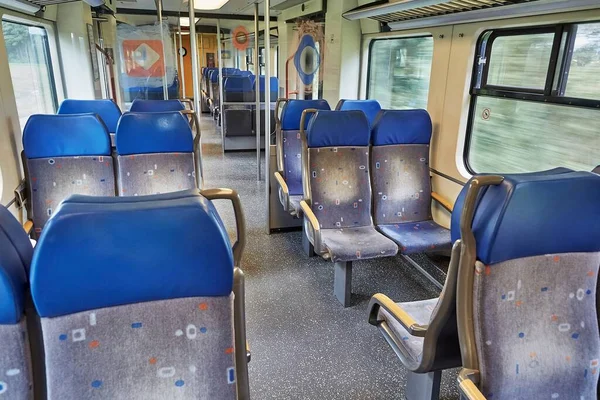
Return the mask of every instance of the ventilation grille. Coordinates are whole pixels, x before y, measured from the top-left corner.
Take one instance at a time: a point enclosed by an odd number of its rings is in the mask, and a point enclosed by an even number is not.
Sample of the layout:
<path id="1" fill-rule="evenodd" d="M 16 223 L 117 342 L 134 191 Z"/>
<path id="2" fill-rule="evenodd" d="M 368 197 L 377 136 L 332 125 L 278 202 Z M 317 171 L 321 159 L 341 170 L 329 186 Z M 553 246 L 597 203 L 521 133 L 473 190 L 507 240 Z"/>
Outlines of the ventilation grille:
<path id="1" fill-rule="evenodd" d="M 380 15 L 369 17 L 375 20 L 382 22 L 390 23 L 428 17 L 432 17 L 469 11 L 476 10 L 485 9 L 516 4 L 532 2 L 539 0 L 454 0 L 430 6 L 418 7 L 397 12 L 387 13 Z"/>

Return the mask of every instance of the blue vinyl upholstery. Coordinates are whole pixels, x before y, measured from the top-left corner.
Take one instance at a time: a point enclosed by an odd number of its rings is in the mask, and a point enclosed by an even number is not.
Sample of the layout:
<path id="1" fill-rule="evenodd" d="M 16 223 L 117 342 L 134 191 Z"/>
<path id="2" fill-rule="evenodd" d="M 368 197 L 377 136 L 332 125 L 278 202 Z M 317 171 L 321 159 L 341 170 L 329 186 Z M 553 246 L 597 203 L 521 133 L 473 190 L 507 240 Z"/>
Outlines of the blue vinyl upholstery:
<path id="1" fill-rule="evenodd" d="M 312 108 L 320 110 L 330 110 L 330 107 L 326 100 L 320 99 L 322 100 L 289 100 L 284 107 L 281 114 L 281 130 L 300 130 L 301 115 L 304 110 Z M 306 129 L 311 118 L 307 118 L 305 129 Z"/>
<path id="2" fill-rule="evenodd" d="M 174 111 L 172 112 L 150 113 L 127 113 L 122 116 L 117 129 L 116 140 L 117 151 L 120 155 L 154 153 L 185 152 L 193 152 L 193 134 L 189 124 L 185 117 L 179 112 Z"/>
<path id="3" fill-rule="evenodd" d="M 224 83 L 224 91 L 227 92 L 238 93 L 251 91 L 252 89 L 251 83 L 250 79 L 246 76 L 238 75 L 230 76 L 225 78 Z"/>
<path id="4" fill-rule="evenodd" d="M 465 184 L 465 185 L 459 194 L 455 202 L 451 219 L 451 239 L 453 243 L 460 238 L 460 221 L 465 199 L 470 181 Z M 510 174 L 510 176 L 516 179 L 523 180 L 532 177 L 550 175 L 555 175 L 573 172 L 573 171 L 567 168 L 559 167 L 550 170 L 519 174 Z M 480 192 L 480 195 L 478 201 L 479 202 L 482 196 L 488 188 L 484 187 Z M 507 176 L 504 174 L 500 174 L 498 175 Z M 480 174 L 483 175 L 490 175 L 488 174 Z"/>
<path id="5" fill-rule="evenodd" d="M 56 115 L 38 115 L 30 116 L 23 131 L 23 146 L 25 154 L 28 159 L 93 155 L 111 155 L 110 137 L 106 126 L 96 114 Z"/>
<path id="6" fill-rule="evenodd" d="M 572 172 L 553 175 L 507 175 L 500 185 L 490 187 L 480 199 L 473 221 L 473 232 L 476 238 L 478 259 L 485 264 L 495 264 L 508 260 L 543 254 L 587 252 L 600 251 L 600 223 L 588 223 L 598 212 L 598 199 L 600 199 L 600 176 L 587 172 Z M 547 210 L 548 214 L 538 211 Z"/>
<path id="7" fill-rule="evenodd" d="M 70 114 L 93 113 L 97 114 L 106 125 L 109 132 L 112 133 L 116 132 L 117 125 L 122 113 L 118 106 L 111 100 L 86 100 L 66 99 L 61 104 L 58 110 L 57 114 Z"/>
<path id="8" fill-rule="evenodd" d="M 189 191 L 189 196 L 176 193 L 159 197 L 149 196 L 124 199 L 120 198 L 77 201 L 77 198 L 67 200 L 48 223 L 36 247 L 31 270 L 31 291 L 38 313 L 43 317 L 55 317 L 87 310 L 142 302 L 199 296 L 227 296 L 232 292 L 233 272 L 233 257 L 227 233 L 213 204 L 193 191 Z M 189 228 L 203 227 L 190 236 Z"/>
<path id="9" fill-rule="evenodd" d="M 378 115 L 373 125 L 373 145 L 378 146 L 398 144 L 430 144 L 432 132 L 432 123 L 429 115 L 426 110 L 418 109 L 413 110 L 382 110 Z"/>
<path id="10" fill-rule="evenodd" d="M 185 110 L 185 107 L 181 101 L 177 99 L 163 100 L 151 100 L 135 99 L 132 104 L 129 111 L 132 112 L 159 112 L 176 111 L 180 111 Z"/>
<path id="11" fill-rule="evenodd" d="M 24 307 L 24 294 L 26 290 L 27 280 L 26 270 L 30 265 L 24 263 L 24 257 L 31 257 L 32 250 L 30 241 L 24 231 L 19 232 L 14 228 L 18 223 L 6 208 L 0 205 L 0 325 L 16 324 L 22 319 Z"/>
<path id="12" fill-rule="evenodd" d="M 353 110 L 349 111 L 325 111 L 321 110 L 316 113 L 309 123 L 307 134 L 307 143 L 309 148 L 326 147 L 351 146 L 368 146 L 370 142 L 370 130 L 369 123 L 365 115 L 362 111 Z"/>
<path id="13" fill-rule="evenodd" d="M 370 125 L 372 126 L 378 114 L 381 110 L 381 106 L 378 101 L 374 100 L 349 100 L 341 99 L 335 109 L 344 111 L 351 110 L 359 110 L 364 112 L 368 120 Z"/>

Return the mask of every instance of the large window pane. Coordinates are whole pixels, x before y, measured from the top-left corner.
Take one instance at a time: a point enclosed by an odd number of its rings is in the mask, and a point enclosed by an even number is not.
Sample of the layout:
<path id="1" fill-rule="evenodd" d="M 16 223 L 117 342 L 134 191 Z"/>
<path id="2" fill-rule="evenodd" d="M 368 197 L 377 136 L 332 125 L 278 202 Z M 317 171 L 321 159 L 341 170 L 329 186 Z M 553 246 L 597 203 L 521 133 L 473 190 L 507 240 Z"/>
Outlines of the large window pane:
<path id="1" fill-rule="evenodd" d="M 10 71 L 18 112 L 21 128 L 23 128 L 30 115 L 40 113 L 54 113 L 56 109 L 56 97 L 54 83 L 51 71 L 51 64 L 49 52 L 47 33 L 44 28 L 2 20 L 2 29 L 7 51 Z"/>
<path id="2" fill-rule="evenodd" d="M 487 83 L 491 85 L 522 88 L 543 89 L 545 85 L 554 37 L 554 33 L 544 33 L 542 34 L 534 34 L 497 37 L 492 43 Z"/>
<path id="3" fill-rule="evenodd" d="M 574 49 L 569 67 L 565 93 L 565 96 L 592 99 L 600 99 L 600 58 L 600 23 L 577 25 L 577 32 L 574 43 Z"/>
<path id="4" fill-rule="evenodd" d="M 552 104 L 479 96 L 476 104 L 468 156 L 470 166 L 473 171 L 479 173 L 503 173 L 532 172 L 562 166 L 578 170 L 591 170 L 598 164 L 600 149 L 600 121 L 597 110 Z"/>
<path id="5" fill-rule="evenodd" d="M 433 37 L 419 37 L 417 38 L 405 38 L 376 40 L 371 44 L 369 63 L 369 78 L 367 98 L 378 100 L 383 108 L 392 109 L 403 109 L 426 108 L 428 97 L 433 51 Z"/>

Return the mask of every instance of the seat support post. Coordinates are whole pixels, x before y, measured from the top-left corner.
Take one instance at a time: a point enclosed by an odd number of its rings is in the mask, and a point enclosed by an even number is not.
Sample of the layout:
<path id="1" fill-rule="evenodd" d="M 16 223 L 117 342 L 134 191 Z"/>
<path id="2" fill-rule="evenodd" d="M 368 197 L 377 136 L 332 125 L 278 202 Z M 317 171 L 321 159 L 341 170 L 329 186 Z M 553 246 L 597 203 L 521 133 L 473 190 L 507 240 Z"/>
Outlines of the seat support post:
<path id="1" fill-rule="evenodd" d="M 409 371 L 408 373 L 405 394 L 405 398 L 408 400 L 438 400 L 439 396 L 442 373 L 442 370 L 425 373 L 416 373 Z"/>
<path id="2" fill-rule="evenodd" d="M 302 237 L 302 243 L 303 249 L 305 253 L 308 257 L 312 257 L 315 256 L 314 247 L 312 243 L 310 241 L 308 237 L 308 232 L 307 234 L 305 224 L 303 224 Z"/>
<path id="3" fill-rule="evenodd" d="M 344 307 L 350 306 L 351 295 L 352 281 L 352 264 L 351 260 L 346 262 L 338 262 L 334 263 L 334 293 L 337 298 Z"/>

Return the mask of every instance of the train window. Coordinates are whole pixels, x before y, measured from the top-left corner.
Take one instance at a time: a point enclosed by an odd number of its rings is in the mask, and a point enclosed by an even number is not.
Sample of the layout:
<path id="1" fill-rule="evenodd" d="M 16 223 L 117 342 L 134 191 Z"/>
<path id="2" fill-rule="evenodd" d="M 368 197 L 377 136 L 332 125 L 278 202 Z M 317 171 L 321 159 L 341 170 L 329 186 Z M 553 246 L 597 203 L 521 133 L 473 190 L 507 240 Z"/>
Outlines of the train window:
<path id="1" fill-rule="evenodd" d="M 367 99 L 377 99 L 383 108 L 390 109 L 403 109 L 426 108 L 427 104 L 433 52 L 433 38 L 429 36 L 420 37 L 383 39 L 375 39 L 370 44 L 368 68 L 367 89 Z"/>
<path id="2" fill-rule="evenodd" d="M 57 100 L 49 48 L 46 28 L 3 20 L 2 29 L 8 56 L 9 66 L 21 128 L 23 128 L 30 115 L 38 113 L 55 113 L 57 105 Z"/>
<path id="3" fill-rule="evenodd" d="M 493 172 L 512 173 L 537 171 L 562 166 L 578 170 L 590 170 L 599 163 L 600 144 L 600 85 L 596 77 L 600 74 L 600 23 L 562 25 L 521 30 L 487 31 L 480 38 L 475 62 L 471 96 L 471 104 L 464 161 L 467 168 L 471 173 L 488 173 Z"/>

